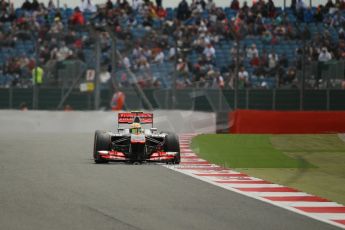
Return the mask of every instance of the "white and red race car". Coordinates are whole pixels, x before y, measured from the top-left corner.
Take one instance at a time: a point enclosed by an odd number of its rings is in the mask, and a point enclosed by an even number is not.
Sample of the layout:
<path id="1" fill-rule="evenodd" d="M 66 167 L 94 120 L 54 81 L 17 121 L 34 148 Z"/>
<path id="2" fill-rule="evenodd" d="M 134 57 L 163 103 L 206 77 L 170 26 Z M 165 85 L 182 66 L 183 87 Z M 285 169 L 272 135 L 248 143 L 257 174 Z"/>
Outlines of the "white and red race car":
<path id="1" fill-rule="evenodd" d="M 159 162 L 175 164 L 180 164 L 180 150 L 179 139 L 177 135 L 171 132 L 158 132 L 156 128 L 153 128 L 153 113 L 135 112 L 129 112 L 127 113 L 118 113 L 118 125 L 117 132 L 103 131 L 98 130 L 95 132 L 94 143 L 94 148 L 93 155 L 95 163 L 122 162 L 127 162 L 137 164 L 144 162 Z M 151 127 L 145 129 L 142 127 L 148 125 Z"/>

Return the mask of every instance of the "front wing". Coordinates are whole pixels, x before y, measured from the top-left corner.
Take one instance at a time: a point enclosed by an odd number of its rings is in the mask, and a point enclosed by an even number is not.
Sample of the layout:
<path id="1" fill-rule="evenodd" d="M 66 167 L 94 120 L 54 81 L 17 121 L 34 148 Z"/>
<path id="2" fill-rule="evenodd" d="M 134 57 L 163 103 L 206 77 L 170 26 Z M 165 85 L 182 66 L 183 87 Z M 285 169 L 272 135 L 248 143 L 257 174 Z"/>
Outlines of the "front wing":
<path id="1" fill-rule="evenodd" d="M 121 162 L 126 161 L 130 161 L 131 159 L 126 156 L 123 152 L 115 151 L 116 150 L 113 150 L 109 151 L 98 151 L 99 155 L 100 158 L 108 161 L 112 161 L 116 162 L 117 161 Z M 151 154 L 145 161 L 150 162 L 168 162 L 174 159 L 175 157 L 178 153 L 176 152 L 165 152 L 159 151 Z"/>

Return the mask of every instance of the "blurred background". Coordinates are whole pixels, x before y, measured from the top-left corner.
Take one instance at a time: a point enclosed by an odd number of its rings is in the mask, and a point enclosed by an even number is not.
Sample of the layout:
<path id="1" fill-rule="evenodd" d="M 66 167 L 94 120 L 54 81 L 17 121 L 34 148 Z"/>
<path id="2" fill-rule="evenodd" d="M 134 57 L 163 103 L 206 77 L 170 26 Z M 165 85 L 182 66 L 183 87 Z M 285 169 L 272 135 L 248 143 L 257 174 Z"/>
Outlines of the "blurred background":
<path id="1" fill-rule="evenodd" d="M 54 1 L 57 7 L 59 5 L 64 6 L 65 4 L 70 7 L 75 7 L 80 5 L 80 0 L 54 0 Z M 167 0 L 162 3 L 164 3 L 164 7 L 177 7 L 180 2 L 180 0 Z M 219 7 L 228 7 L 230 4 L 230 0 L 213 0 L 214 3 Z M 276 6 L 280 6 L 280 7 L 284 6 L 284 2 L 287 6 L 291 6 L 291 0 L 275 0 L 274 2 Z M 10 0 L 9 2 L 13 3 L 15 7 L 21 7 L 21 6 L 24 1 L 25 0 Z M 324 4 L 328 1 L 326 0 L 312 0 L 311 3 L 315 5 Z M 252 4 L 256 1 L 248 0 L 249 1 L 243 0 L 239 0 L 239 3 L 242 4 L 246 1 L 248 5 L 252 6 Z M 104 4 L 105 0 L 93 0 L 92 2 L 95 4 Z M 40 2 L 45 4 L 49 4 L 49 0 L 41 0 Z M 134 0 L 128 0 L 129 3 L 132 4 Z M 188 4 L 192 3 L 192 0 L 187 0 Z M 309 0 L 307 0 L 308 5 L 310 3 Z"/>
<path id="2" fill-rule="evenodd" d="M 162 0 L 152 1 L 136 0 L 130 1 L 116 0 L 52 1 L 14 1 L 0 0 L 0 109 L 71 110 L 105 110 L 170 109 L 225 112 L 240 108 L 274 110 L 345 110 L 344 60 L 345 56 L 345 4 L 343 0 L 309 1 L 248 1 L 224 0 L 168 1 Z"/>

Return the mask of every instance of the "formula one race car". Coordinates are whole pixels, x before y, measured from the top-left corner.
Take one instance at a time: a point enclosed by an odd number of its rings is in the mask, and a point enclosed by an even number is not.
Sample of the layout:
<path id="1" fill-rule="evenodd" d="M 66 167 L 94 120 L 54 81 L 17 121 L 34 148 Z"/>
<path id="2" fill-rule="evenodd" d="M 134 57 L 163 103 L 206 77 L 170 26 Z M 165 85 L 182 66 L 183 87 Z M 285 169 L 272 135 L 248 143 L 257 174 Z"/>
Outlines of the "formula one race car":
<path id="1" fill-rule="evenodd" d="M 93 155 L 95 163 L 124 162 L 139 164 L 143 162 L 160 162 L 172 164 L 180 164 L 180 150 L 179 139 L 177 135 L 171 132 L 158 132 L 156 128 L 153 128 L 153 113 L 133 112 L 129 113 L 118 113 L 118 125 L 117 132 L 103 131 L 98 130 L 95 132 L 94 143 L 94 150 Z M 150 125 L 150 128 L 142 128 L 146 125 Z"/>

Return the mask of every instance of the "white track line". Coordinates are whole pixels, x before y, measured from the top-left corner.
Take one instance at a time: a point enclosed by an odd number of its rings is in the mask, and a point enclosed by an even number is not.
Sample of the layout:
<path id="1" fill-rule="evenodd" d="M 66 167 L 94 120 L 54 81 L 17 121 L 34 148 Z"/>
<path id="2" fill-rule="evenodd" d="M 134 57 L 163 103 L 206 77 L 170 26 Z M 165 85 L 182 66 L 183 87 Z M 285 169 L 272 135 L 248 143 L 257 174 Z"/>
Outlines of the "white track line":
<path id="1" fill-rule="evenodd" d="M 225 184 L 229 186 L 229 187 L 244 188 L 264 188 L 281 187 L 285 187 L 280 185 L 274 184 L 240 184 L 232 183 L 230 184 Z"/>
<path id="2" fill-rule="evenodd" d="M 308 206 L 317 207 L 334 207 L 339 206 L 337 207 L 341 207 L 343 206 L 335 202 L 293 202 L 279 201 L 275 201 L 282 204 L 283 205 L 285 205 L 293 207 L 304 207 Z"/>
<path id="3" fill-rule="evenodd" d="M 345 220 L 345 213 L 314 213 L 313 215 L 319 218 L 325 219 L 340 220 Z"/>
<path id="4" fill-rule="evenodd" d="M 312 196 L 312 195 L 302 192 L 252 192 L 247 194 L 251 194 L 252 196 L 265 197 L 291 197 L 308 196 Z"/>

